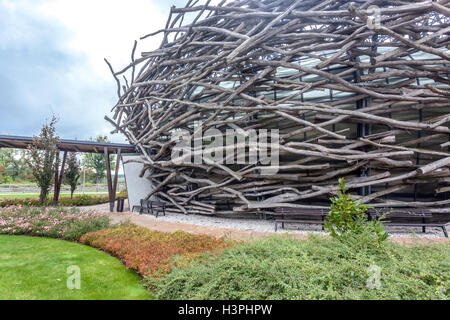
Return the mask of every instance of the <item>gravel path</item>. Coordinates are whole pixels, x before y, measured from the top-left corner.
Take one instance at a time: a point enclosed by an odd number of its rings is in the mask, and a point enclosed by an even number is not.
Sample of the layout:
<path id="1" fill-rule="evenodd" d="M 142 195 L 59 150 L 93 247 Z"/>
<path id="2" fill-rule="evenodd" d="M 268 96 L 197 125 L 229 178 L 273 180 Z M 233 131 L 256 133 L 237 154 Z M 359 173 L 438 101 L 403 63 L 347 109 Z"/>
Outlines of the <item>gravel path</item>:
<path id="1" fill-rule="evenodd" d="M 159 224 L 162 229 L 167 228 L 171 230 L 160 230 L 163 231 L 170 231 L 183 230 L 198 233 L 212 233 L 214 229 L 218 229 L 220 234 L 231 233 L 236 231 L 240 234 L 257 235 L 269 235 L 274 233 L 274 222 L 269 220 L 250 219 L 223 218 L 219 217 L 192 215 L 185 215 L 169 213 L 165 216 L 156 218 L 150 215 L 139 216 L 138 214 L 128 212 L 120 213 L 109 213 L 109 204 L 101 205 L 82 208 L 85 210 L 95 210 L 107 214 L 116 222 L 125 220 L 129 220 L 141 225 L 150 226 L 156 230 Z M 423 234 L 420 227 L 414 228 L 389 227 L 388 230 L 391 238 L 411 238 L 438 239 L 445 238 L 441 228 L 427 228 L 427 233 Z M 301 237 L 308 234 L 325 234 L 325 232 L 321 231 L 321 227 L 316 225 L 288 224 L 286 230 L 279 230 L 278 233 L 287 233 L 297 235 Z M 207 227 L 208 232 L 203 228 L 197 227 Z M 124 209 L 129 211 L 129 208 Z"/>

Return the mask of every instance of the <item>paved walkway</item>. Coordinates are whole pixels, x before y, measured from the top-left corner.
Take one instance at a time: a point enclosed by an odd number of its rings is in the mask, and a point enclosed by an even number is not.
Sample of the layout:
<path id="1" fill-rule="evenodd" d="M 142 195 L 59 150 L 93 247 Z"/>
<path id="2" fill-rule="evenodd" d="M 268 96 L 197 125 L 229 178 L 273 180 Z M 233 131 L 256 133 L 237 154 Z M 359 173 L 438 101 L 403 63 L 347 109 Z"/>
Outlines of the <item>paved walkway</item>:
<path id="1" fill-rule="evenodd" d="M 110 217 L 113 223 L 127 222 L 131 222 L 137 225 L 153 230 L 163 232 L 171 232 L 182 231 L 197 234 L 203 234 L 216 237 L 225 237 L 234 240 L 248 240 L 272 236 L 278 234 L 274 232 L 265 232 L 253 230 L 241 230 L 192 224 L 180 223 L 158 219 L 153 216 L 147 215 L 140 215 L 130 212 L 116 213 L 118 212 L 110 213 L 109 210 L 109 204 L 102 205 L 87 207 L 83 207 L 82 210 L 94 210 L 102 213 Z M 403 238 L 390 237 L 391 241 L 404 244 L 421 243 L 442 243 L 446 242 L 450 243 L 450 239 L 444 238 Z M 307 234 L 289 233 L 286 235 L 288 235 L 298 239 L 306 239 Z M 129 208 L 125 208 L 125 210 L 129 210 Z"/>
<path id="2" fill-rule="evenodd" d="M 151 216 L 145 215 L 140 215 L 129 213 L 104 213 L 111 218 L 114 223 L 117 223 L 125 221 L 129 221 L 137 225 L 145 227 L 151 230 L 166 232 L 170 232 L 183 231 L 195 234 L 203 234 L 216 237 L 224 237 L 235 240 L 247 240 L 266 237 L 273 235 L 273 232 L 265 232 L 250 230 L 239 230 L 224 228 L 188 224 L 165 221 L 161 219 L 157 219 Z M 305 238 L 301 235 L 296 235 L 300 238 Z"/>

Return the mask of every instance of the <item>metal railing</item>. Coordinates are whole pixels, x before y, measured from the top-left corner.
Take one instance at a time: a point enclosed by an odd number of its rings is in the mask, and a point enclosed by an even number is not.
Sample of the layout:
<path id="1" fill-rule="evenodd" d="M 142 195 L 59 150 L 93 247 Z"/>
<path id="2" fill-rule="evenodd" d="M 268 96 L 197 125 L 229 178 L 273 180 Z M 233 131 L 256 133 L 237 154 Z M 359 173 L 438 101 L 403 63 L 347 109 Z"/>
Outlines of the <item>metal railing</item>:
<path id="1" fill-rule="evenodd" d="M 0 195 L 15 194 L 40 194 L 40 188 L 35 184 L 0 184 Z M 108 188 L 107 184 L 96 184 L 94 185 L 78 186 L 75 192 L 78 194 L 89 193 L 108 193 Z M 70 185 L 61 185 L 61 193 L 70 193 Z M 124 182 L 118 182 L 117 192 L 126 189 Z M 50 192 L 54 191 L 53 187 Z"/>

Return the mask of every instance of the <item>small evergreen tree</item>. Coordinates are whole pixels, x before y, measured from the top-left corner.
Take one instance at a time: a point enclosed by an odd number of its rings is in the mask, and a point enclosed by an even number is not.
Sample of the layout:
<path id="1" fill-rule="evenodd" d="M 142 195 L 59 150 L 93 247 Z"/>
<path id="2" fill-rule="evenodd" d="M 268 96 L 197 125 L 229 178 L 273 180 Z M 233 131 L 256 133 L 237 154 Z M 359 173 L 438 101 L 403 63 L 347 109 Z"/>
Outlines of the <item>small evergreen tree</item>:
<path id="1" fill-rule="evenodd" d="M 357 200 L 352 199 L 351 195 L 347 193 L 348 190 L 345 179 L 341 178 L 339 181 L 339 185 L 338 196 L 330 199 L 332 203 L 331 206 L 330 211 L 324 224 L 325 229 L 330 233 L 332 237 L 340 237 L 348 233 L 353 234 L 361 234 L 365 232 L 376 236 L 379 242 L 387 239 L 388 235 L 383 229 L 382 219 L 373 221 L 368 221 L 366 216 L 369 206 L 363 204 Z"/>
<path id="2" fill-rule="evenodd" d="M 77 154 L 73 152 L 72 152 L 68 154 L 67 161 L 67 167 L 65 175 L 65 179 L 66 183 L 70 185 L 71 193 L 71 198 L 73 198 L 73 195 L 78 185 L 78 183 L 80 176 L 80 163 L 77 158 Z"/>
<path id="3" fill-rule="evenodd" d="M 56 144 L 59 142 L 59 138 L 55 133 L 55 128 L 57 121 L 56 117 L 54 115 L 51 121 L 42 127 L 39 137 L 34 137 L 32 143 L 28 148 L 25 160 L 31 169 L 32 170 L 32 174 L 37 183 L 40 188 L 40 204 L 44 206 L 51 188 L 54 182 L 54 176 L 59 164 L 59 151 Z"/>

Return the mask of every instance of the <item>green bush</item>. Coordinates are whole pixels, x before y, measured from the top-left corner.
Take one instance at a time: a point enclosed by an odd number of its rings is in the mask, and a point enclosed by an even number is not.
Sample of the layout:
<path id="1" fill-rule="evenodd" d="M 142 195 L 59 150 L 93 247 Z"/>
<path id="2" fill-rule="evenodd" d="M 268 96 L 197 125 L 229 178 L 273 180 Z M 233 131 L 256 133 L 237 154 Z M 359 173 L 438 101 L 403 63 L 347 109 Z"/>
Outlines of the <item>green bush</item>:
<path id="1" fill-rule="evenodd" d="M 78 241 L 84 233 L 92 232 L 111 227 L 110 219 L 93 211 L 83 212 L 75 208 L 68 209 L 60 208 L 39 208 L 16 206 L 0 209 L 0 234 L 37 236 L 62 239 L 74 241 Z"/>
<path id="2" fill-rule="evenodd" d="M 287 237 L 260 240 L 226 249 L 222 255 L 211 257 L 206 263 L 194 262 L 188 268 L 177 267 L 167 277 L 157 282 L 155 292 L 158 299 L 330 299 L 450 299 L 450 274 L 447 269 L 450 262 L 450 245 L 416 245 L 408 247 L 389 242 L 380 243 L 365 233 L 356 235 L 349 233 L 345 242 L 340 239 L 311 237 L 308 241 L 293 240 Z M 380 271 L 380 287 L 367 286 L 371 283 L 378 267 Z"/>
<path id="3" fill-rule="evenodd" d="M 387 239 L 388 235 L 383 229 L 382 224 L 380 220 L 372 221 L 367 221 L 366 214 L 369 207 L 352 198 L 347 192 L 348 190 L 345 179 L 341 178 L 339 181 L 339 187 L 338 196 L 331 199 L 332 204 L 327 219 L 324 224 L 325 229 L 330 232 L 331 236 L 336 237 L 341 237 L 347 233 L 352 233 L 359 234 L 364 232 L 375 235 L 379 241 L 383 241 Z"/>
<path id="4" fill-rule="evenodd" d="M 81 195 L 77 195 L 72 198 L 68 197 L 60 197 L 59 202 L 59 206 L 67 207 L 80 206 L 87 206 L 108 203 L 109 201 L 108 196 L 97 196 Z M 39 198 L 12 198 L 10 199 L 0 199 L 0 208 L 4 207 L 15 206 L 20 206 L 40 207 Z M 50 207 L 53 203 L 53 198 L 48 198 L 46 205 Z"/>
<path id="5" fill-rule="evenodd" d="M 78 207 L 79 206 L 87 206 L 101 204 L 108 203 L 109 201 L 109 197 L 107 196 L 95 196 L 83 195 L 79 195 L 77 196 L 72 197 L 74 198 L 67 197 L 63 197 L 59 199 L 59 206 L 71 207 L 72 206 Z"/>
<path id="6" fill-rule="evenodd" d="M 122 190 L 121 192 L 116 195 L 116 199 L 121 198 L 127 199 L 128 197 L 128 195 L 127 190 Z"/>

